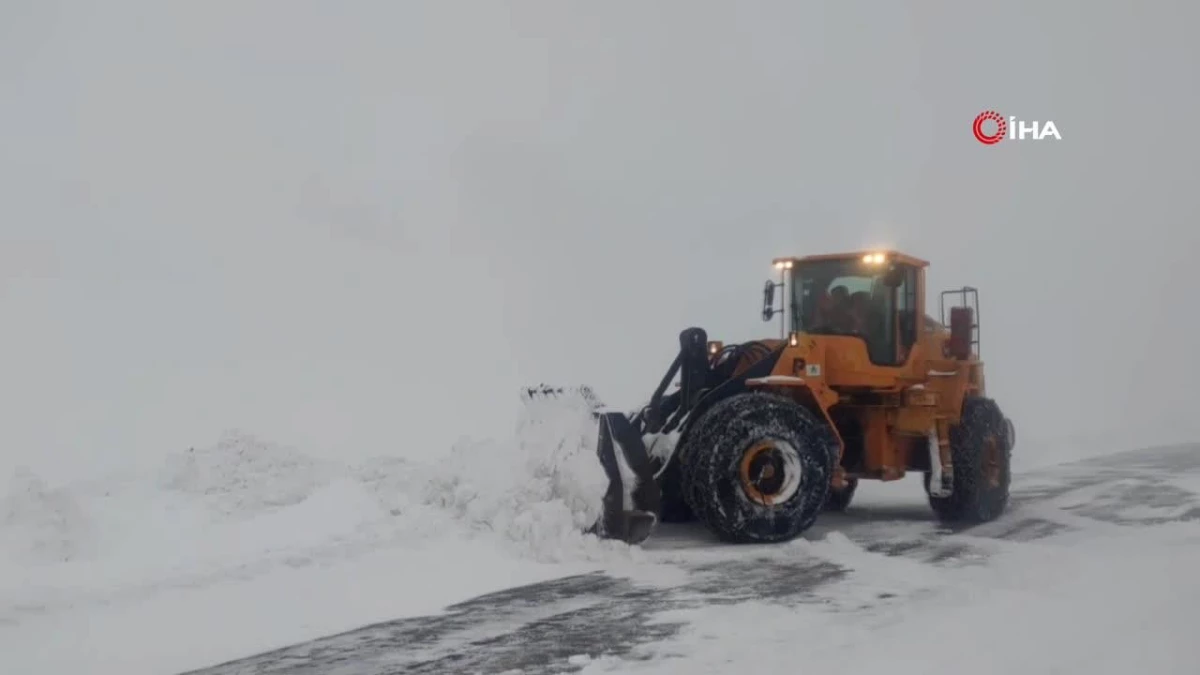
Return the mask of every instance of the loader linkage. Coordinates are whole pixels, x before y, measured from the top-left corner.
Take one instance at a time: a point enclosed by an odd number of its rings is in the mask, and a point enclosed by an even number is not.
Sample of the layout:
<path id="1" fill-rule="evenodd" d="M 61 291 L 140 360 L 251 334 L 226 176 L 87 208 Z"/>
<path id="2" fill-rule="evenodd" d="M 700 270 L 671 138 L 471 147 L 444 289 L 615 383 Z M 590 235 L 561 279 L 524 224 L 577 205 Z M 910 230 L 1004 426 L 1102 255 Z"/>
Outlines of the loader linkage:
<path id="1" fill-rule="evenodd" d="M 731 371 L 735 359 L 730 359 L 728 367 L 710 367 L 706 330 L 693 327 L 680 332 L 680 351 L 662 378 L 647 405 L 633 415 L 605 410 L 589 389 L 582 390 L 598 423 L 599 431 L 596 452 L 609 482 L 603 501 L 602 516 L 588 532 L 600 537 L 635 544 L 645 540 L 650 534 L 658 520 L 662 499 L 661 489 L 656 480 L 656 468 L 648 453 L 644 440 L 645 436 L 671 433 L 681 428 L 709 399 L 709 394 L 728 395 L 732 388 L 742 388 L 747 377 L 765 375 L 774 359 L 764 359 L 766 372 L 754 367 L 734 378 Z M 626 490 L 617 457 L 618 446 L 625 465 L 633 472 L 635 483 L 629 491 L 630 504 L 626 504 Z M 537 387 L 526 389 L 526 397 L 562 394 L 562 389 Z M 678 375 L 679 388 L 669 394 L 664 393 Z M 763 357 L 771 355 L 768 350 L 763 350 Z"/>

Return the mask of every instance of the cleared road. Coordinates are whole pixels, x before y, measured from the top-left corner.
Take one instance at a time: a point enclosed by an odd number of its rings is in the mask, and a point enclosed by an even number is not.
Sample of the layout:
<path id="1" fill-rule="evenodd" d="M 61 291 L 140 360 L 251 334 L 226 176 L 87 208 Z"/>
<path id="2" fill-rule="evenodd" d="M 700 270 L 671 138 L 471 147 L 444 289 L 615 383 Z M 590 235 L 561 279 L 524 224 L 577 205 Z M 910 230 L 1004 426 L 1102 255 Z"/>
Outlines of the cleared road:
<path id="1" fill-rule="evenodd" d="M 386 622 L 197 671 L 192 675 L 277 674 L 345 675 L 499 673 L 510 671 L 533 675 L 579 670 L 585 663 L 570 661 L 577 654 L 602 654 L 635 658 L 634 647 L 674 636 L 684 624 L 654 620 L 663 611 L 700 606 L 762 601 L 793 606 L 815 601 L 813 592 L 845 576 L 847 569 L 793 548 L 788 556 L 766 547 L 723 547 L 714 543 L 700 527 L 664 526 L 645 548 L 655 554 L 676 555 L 685 580 L 679 583 L 641 583 L 600 573 L 570 577 L 486 595 L 448 608 L 444 614 Z M 1014 477 L 1012 509 L 998 522 L 956 531 L 939 525 L 921 502 L 853 508 L 847 514 L 827 514 L 806 538 L 818 539 L 837 531 L 869 551 L 939 566 L 987 565 L 989 540 L 1020 542 L 1070 536 L 1095 525 L 1133 526 L 1200 519 L 1200 495 L 1184 486 L 1200 484 L 1200 446 L 1179 446 L 1137 451 Z"/>

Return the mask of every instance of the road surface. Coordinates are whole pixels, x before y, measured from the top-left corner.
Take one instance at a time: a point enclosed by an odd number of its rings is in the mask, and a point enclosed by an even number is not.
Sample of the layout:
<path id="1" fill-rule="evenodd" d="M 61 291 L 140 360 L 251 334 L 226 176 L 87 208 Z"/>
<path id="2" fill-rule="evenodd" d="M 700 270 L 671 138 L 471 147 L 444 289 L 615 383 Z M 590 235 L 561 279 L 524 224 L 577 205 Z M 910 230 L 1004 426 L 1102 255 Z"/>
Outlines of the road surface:
<path id="1" fill-rule="evenodd" d="M 547 675 L 581 669 L 583 663 L 571 659 L 580 654 L 604 654 L 636 659 L 634 647 L 674 635 L 682 624 L 654 619 L 666 610 L 758 600 L 795 606 L 814 601 L 814 591 L 841 578 L 848 571 L 831 562 L 799 553 L 785 557 L 761 547 L 730 547 L 715 543 L 702 528 L 692 525 L 664 526 L 645 547 L 651 553 L 678 555 L 687 580 L 680 583 L 646 584 L 597 572 L 491 593 L 448 608 L 443 614 L 390 621 L 196 671 L 189 675 L 277 674 L 302 675 L 442 675 L 517 672 L 527 675 Z M 1200 496 L 1182 485 L 1200 483 L 1200 446 L 1176 446 L 1121 454 L 1014 477 L 1011 509 L 998 521 L 959 531 L 935 523 L 925 503 L 913 499 L 901 505 L 853 506 L 846 514 L 827 514 L 805 537 L 816 540 L 837 531 L 871 552 L 917 560 L 929 565 L 987 565 L 989 540 L 1019 542 L 1062 537 L 1097 524 L 1124 526 L 1200 519 Z M 879 601 L 890 595 L 881 590 Z"/>

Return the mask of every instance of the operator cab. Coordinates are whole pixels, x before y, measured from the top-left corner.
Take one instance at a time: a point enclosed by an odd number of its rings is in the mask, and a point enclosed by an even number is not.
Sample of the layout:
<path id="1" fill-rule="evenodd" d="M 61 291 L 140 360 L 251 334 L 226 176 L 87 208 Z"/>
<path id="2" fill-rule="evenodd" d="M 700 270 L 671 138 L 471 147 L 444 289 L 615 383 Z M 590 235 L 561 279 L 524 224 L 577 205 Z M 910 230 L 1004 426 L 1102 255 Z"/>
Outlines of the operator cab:
<path id="1" fill-rule="evenodd" d="M 901 366 L 906 362 L 912 346 L 916 343 L 923 313 L 919 301 L 923 294 L 923 269 L 928 262 L 895 252 L 858 252 L 851 253 L 779 259 L 774 262 L 783 276 L 786 326 L 788 330 L 813 335 L 838 335 L 858 337 L 865 342 L 871 363 L 881 366 Z"/>

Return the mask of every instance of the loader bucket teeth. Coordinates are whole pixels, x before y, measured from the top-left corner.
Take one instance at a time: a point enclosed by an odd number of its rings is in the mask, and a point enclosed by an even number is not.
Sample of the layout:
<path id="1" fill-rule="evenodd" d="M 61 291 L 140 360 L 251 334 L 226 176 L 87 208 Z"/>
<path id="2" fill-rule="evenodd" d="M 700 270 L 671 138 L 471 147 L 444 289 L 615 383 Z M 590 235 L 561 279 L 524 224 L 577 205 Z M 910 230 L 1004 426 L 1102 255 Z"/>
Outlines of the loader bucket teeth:
<path id="1" fill-rule="evenodd" d="M 600 405 L 590 387 L 585 386 L 573 387 L 555 387 L 544 385 L 530 386 L 522 389 L 522 399 L 527 402 L 550 399 L 562 399 L 577 398 L 585 402 L 594 410 L 598 409 Z"/>
<path id="2" fill-rule="evenodd" d="M 657 516 L 652 513 L 643 511 L 626 512 L 626 538 L 623 540 L 632 545 L 640 544 L 650 536 L 657 521 Z"/>

